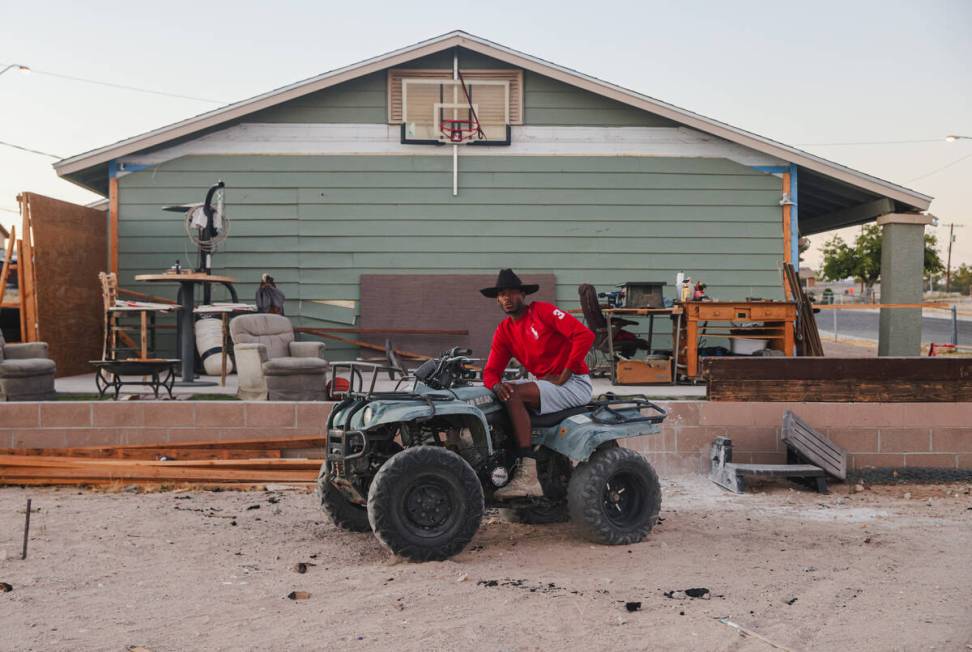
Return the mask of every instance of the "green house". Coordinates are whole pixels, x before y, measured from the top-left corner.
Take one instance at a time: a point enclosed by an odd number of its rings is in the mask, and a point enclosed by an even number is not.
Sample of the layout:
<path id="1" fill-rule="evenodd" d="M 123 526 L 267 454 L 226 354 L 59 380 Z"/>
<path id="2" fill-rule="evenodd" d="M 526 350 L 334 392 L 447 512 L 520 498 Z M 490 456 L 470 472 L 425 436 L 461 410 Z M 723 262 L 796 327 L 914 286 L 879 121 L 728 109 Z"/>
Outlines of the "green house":
<path id="1" fill-rule="evenodd" d="M 252 300 L 261 273 L 270 273 L 288 297 L 287 314 L 304 326 L 350 326 L 359 322 L 361 275 L 494 275 L 499 267 L 511 267 L 521 274 L 552 274 L 556 279 L 554 298 L 563 308 L 578 308 L 577 285 L 589 282 L 602 291 L 627 281 L 664 282 L 670 298 L 678 271 L 707 283 L 710 296 L 734 300 L 750 297 L 783 298 L 780 263 L 796 261 L 798 237 L 874 220 L 884 214 L 926 211 L 932 198 L 785 145 L 458 30 L 58 162 L 58 175 L 110 198 L 111 261 L 124 287 L 146 291 L 132 277 L 196 262 L 180 216 L 161 211 L 162 206 L 201 201 L 207 188 L 218 180 L 226 182 L 226 213 L 231 219 L 231 235 L 215 256 L 214 272 L 236 277 L 241 299 Z M 466 136 L 470 111 L 455 107 L 473 104 L 488 146 L 451 143 Z M 333 358 L 349 357 L 352 346 L 330 344 Z"/>

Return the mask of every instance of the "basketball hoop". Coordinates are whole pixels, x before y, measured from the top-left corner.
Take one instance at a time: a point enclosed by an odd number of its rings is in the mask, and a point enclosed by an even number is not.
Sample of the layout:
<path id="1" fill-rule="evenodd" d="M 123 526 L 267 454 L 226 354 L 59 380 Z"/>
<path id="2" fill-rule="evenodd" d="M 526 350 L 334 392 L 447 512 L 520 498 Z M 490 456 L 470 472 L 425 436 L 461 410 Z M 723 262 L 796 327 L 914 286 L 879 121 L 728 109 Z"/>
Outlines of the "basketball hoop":
<path id="1" fill-rule="evenodd" d="M 465 143 L 482 135 L 482 130 L 477 119 L 474 117 L 467 119 L 444 119 L 440 120 L 440 129 L 441 141 L 456 144 Z"/>

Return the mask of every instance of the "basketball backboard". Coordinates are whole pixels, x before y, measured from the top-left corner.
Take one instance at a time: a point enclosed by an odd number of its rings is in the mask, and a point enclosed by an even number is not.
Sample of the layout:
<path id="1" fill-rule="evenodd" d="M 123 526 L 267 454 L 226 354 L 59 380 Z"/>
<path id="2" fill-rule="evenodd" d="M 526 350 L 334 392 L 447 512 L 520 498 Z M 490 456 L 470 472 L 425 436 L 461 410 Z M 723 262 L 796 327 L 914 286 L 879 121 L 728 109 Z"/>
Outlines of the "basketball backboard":
<path id="1" fill-rule="evenodd" d="M 510 85 L 508 81 L 495 79 L 462 80 L 406 77 L 401 80 L 402 87 L 401 94 L 402 109 L 401 142 L 405 144 L 443 144 L 510 145 Z"/>

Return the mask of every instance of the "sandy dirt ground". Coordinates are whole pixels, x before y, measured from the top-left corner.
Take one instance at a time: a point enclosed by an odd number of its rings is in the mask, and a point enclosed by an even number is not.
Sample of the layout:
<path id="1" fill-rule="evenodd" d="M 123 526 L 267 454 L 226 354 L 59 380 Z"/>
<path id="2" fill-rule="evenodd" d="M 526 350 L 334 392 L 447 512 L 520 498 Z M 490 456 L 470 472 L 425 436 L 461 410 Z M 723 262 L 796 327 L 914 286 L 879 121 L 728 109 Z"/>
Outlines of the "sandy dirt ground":
<path id="1" fill-rule="evenodd" d="M 0 579 L 14 588 L 0 595 L 0 648 L 7 650 L 125 650 L 134 645 L 153 650 L 754 650 L 901 650 L 972 650 L 972 497 L 968 484 L 868 487 L 858 493 L 842 485 L 826 496 L 783 485 L 759 485 L 754 493 L 735 497 L 698 476 L 663 479 L 663 520 L 643 544 L 617 547 L 594 546 L 575 537 L 569 525 L 531 526 L 507 523 L 491 511 L 470 547 L 451 561 L 413 564 L 393 557 L 369 534 L 343 533 L 321 517 L 313 494 L 295 490 L 232 492 L 103 493 L 73 490 L 0 488 Z M 19 560 L 26 497 L 34 504 L 28 560 Z M 692 588 L 708 588 L 705 599 L 665 593 Z M 746 637 L 719 619 L 725 618 L 765 638 Z M 286 598 L 294 590 L 311 594 L 301 601 Z M 641 602 L 640 610 L 628 612 L 626 602 Z M 294 569 L 298 562 L 308 563 L 304 575 Z"/>

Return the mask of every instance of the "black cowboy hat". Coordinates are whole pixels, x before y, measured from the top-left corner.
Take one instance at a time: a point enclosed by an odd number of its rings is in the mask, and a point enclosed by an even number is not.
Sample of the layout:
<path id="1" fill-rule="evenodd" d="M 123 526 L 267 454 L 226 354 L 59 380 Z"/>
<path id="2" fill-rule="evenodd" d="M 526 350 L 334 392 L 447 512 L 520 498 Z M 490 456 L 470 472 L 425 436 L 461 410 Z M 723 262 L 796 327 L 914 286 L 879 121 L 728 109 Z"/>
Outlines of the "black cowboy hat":
<path id="1" fill-rule="evenodd" d="M 512 270 L 508 269 L 501 269 L 497 277 L 496 283 L 495 287 L 486 288 L 479 290 L 483 295 L 490 298 L 496 298 L 501 290 L 510 289 L 517 289 L 528 295 L 537 292 L 539 288 L 539 284 L 523 284 L 518 276 Z"/>

